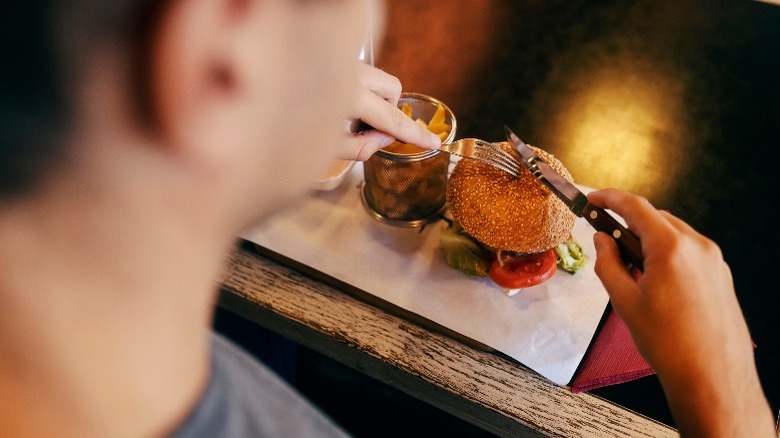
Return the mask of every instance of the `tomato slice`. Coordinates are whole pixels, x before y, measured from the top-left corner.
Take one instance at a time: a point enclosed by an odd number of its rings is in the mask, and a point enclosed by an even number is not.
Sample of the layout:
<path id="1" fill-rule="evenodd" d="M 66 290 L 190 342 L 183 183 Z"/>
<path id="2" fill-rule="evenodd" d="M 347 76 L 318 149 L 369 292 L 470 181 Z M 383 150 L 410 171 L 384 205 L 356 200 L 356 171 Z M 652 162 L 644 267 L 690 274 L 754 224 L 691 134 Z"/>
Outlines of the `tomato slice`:
<path id="1" fill-rule="evenodd" d="M 515 289 L 526 288 L 537 285 L 551 278 L 557 269 L 557 263 L 556 256 L 552 248 L 548 251 L 536 254 L 517 256 L 502 254 L 497 259 L 492 262 L 488 274 L 489 278 L 499 286 L 508 289 Z"/>

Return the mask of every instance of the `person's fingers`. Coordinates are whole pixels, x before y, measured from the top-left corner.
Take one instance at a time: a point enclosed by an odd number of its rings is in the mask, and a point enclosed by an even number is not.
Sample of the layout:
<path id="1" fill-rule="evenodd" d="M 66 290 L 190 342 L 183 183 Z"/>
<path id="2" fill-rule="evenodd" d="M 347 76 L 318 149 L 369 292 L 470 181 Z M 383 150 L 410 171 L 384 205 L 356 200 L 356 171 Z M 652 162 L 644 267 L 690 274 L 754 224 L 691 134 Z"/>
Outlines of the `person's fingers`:
<path id="1" fill-rule="evenodd" d="M 353 116 L 360 119 L 367 124 L 376 129 L 394 137 L 401 141 L 430 149 L 438 149 L 441 144 L 441 139 L 435 134 L 408 117 L 399 109 L 372 92 L 367 90 L 361 90 L 356 111 Z"/>
<path id="2" fill-rule="evenodd" d="M 362 87 L 372 92 L 388 102 L 393 106 L 397 106 L 402 90 L 402 85 L 399 79 L 381 70 L 361 62 L 359 62 L 359 82 Z"/>
<path id="3" fill-rule="evenodd" d="M 671 213 L 664 210 L 660 210 L 659 212 L 667 221 L 671 225 L 680 232 L 691 235 L 692 234 L 699 234 L 696 230 L 684 221 L 680 219 Z"/>
<path id="4" fill-rule="evenodd" d="M 632 306 L 631 304 L 635 299 L 639 291 L 636 281 L 632 273 L 627 270 L 625 263 L 622 259 L 616 243 L 610 236 L 602 232 L 597 232 L 593 238 L 597 256 L 594 266 L 595 272 L 601 281 L 610 296 L 613 305 L 620 315 L 631 311 Z"/>
<path id="5" fill-rule="evenodd" d="M 710 262 L 713 268 L 713 276 L 716 273 L 715 266 L 724 266 L 728 271 L 724 273 L 724 278 L 731 278 L 730 271 L 725 263 L 721 249 L 715 242 L 706 236 L 701 234 L 687 223 L 666 211 L 660 212 L 669 223 L 672 226 L 678 231 L 680 235 L 685 236 L 689 241 L 693 243 L 699 252 L 697 257 L 700 259 L 706 257 Z"/>
<path id="6" fill-rule="evenodd" d="M 365 161 L 375 152 L 379 149 L 387 146 L 395 140 L 393 137 L 373 129 L 348 136 L 338 156 L 339 158 L 348 160 Z"/>
<path id="7" fill-rule="evenodd" d="M 653 232 L 661 228 L 670 229 L 671 227 L 664 217 L 643 197 L 619 190 L 615 189 L 602 189 L 591 192 L 587 195 L 589 202 L 596 206 L 614 211 L 625 220 L 629 228 L 643 241 L 647 239 L 652 239 L 657 233 Z"/>

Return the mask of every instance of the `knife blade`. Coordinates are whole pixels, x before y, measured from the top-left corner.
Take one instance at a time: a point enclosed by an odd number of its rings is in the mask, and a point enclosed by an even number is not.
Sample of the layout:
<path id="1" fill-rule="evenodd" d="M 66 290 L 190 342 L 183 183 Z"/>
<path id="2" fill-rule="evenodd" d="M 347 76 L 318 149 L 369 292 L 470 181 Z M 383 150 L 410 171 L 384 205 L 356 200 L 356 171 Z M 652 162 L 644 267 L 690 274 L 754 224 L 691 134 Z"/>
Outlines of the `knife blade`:
<path id="1" fill-rule="evenodd" d="M 615 240 L 623 258 L 630 266 L 643 271 L 643 260 L 640 241 L 636 235 L 625 227 L 605 210 L 595 206 L 588 202 L 586 195 L 546 163 L 513 132 L 505 125 L 505 130 L 507 138 L 514 146 L 522 158 L 522 164 L 554 194 L 576 215 L 585 219 L 594 229 L 607 233 Z"/>

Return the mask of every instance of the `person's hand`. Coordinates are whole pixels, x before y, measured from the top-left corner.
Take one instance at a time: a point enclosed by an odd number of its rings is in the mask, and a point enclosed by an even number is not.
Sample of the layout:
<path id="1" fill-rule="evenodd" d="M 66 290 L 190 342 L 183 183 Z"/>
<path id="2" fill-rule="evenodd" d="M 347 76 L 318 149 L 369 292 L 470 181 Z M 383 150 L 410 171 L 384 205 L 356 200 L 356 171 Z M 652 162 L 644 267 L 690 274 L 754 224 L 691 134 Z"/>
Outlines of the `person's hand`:
<path id="1" fill-rule="evenodd" d="M 360 87 L 354 112 L 352 116 L 355 121 L 364 123 L 353 123 L 352 132 L 340 152 L 340 158 L 363 161 L 367 159 L 377 150 L 390 144 L 396 139 L 425 148 L 434 149 L 442 145 L 439 137 L 427 129 L 417 124 L 396 107 L 402 90 L 400 81 L 395 77 L 379 69 L 360 63 L 359 72 L 359 79 Z"/>
<path id="2" fill-rule="evenodd" d="M 627 270 L 613 239 L 605 233 L 596 233 L 594 239 L 597 255 L 595 270 L 609 294 L 614 309 L 627 325 L 638 349 L 658 374 L 680 431 L 696 435 L 758 436 L 758 431 L 772 436 L 772 419 L 756 373 L 750 335 L 736 298 L 730 270 L 716 244 L 670 213 L 657 210 L 644 198 L 613 189 L 606 189 L 589 193 L 588 200 L 595 205 L 612 210 L 622 217 L 641 240 L 645 271 L 640 275 L 633 275 Z"/>

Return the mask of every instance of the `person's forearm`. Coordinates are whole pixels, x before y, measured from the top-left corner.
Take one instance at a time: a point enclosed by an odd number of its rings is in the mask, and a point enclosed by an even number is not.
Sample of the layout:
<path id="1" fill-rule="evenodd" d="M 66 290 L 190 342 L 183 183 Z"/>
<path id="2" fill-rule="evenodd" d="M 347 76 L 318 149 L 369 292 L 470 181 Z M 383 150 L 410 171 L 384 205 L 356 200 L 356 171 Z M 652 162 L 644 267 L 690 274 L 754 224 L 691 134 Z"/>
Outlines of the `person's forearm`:
<path id="1" fill-rule="evenodd" d="M 731 437 L 775 437 L 773 419 L 772 415 L 756 374 L 752 368 L 738 373 L 693 377 L 684 382 L 661 379 L 676 424 L 682 436 Z"/>

